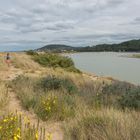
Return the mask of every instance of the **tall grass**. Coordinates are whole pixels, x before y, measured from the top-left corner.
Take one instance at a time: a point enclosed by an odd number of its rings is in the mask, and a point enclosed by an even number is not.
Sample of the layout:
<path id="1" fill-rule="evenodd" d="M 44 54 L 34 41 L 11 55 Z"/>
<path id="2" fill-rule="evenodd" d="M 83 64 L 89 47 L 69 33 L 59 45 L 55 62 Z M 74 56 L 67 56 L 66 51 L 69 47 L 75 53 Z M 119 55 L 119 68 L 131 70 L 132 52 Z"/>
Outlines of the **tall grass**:
<path id="1" fill-rule="evenodd" d="M 58 62 L 55 57 L 55 55 L 48 58 L 48 54 L 32 54 L 32 57 L 38 57 L 39 61 L 43 61 L 44 65 L 47 66 L 42 72 L 41 77 L 21 76 L 14 80 L 10 84 L 10 85 L 14 91 L 24 107 L 28 110 L 33 110 L 38 116 L 40 118 L 45 121 L 51 120 L 60 121 L 64 124 L 65 138 L 63 139 L 72 140 L 139 140 L 140 136 L 140 119 L 139 104 L 136 111 L 135 107 L 131 107 L 136 103 L 140 104 L 139 103 L 139 89 L 135 86 L 124 82 L 114 81 L 116 80 L 110 81 L 104 79 L 102 80 L 94 80 L 94 78 L 90 76 L 84 75 L 80 73 L 72 73 L 64 70 L 66 69 L 56 65 Z M 29 67 L 25 65 L 23 67 L 27 69 L 31 67 L 31 64 Z M 132 106 L 128 106 L 130 102 Z M 49 60 L 52 63 L 48 63 Z M 35 63 L 33 60 L 33 65 Z M 27 59 L 29 59 L 29 55 Z"/>
<path id="2" fill-rule="evenodd" d="M 12 54 L 12 59 L 11 57 L 13 65 L 17 68 L 19 68 L 23 70 L 31 70 L 35 71 L 36 70 L 40 70 L 41 69 L 40 66 L 31 59 L 30 56 L 26 55 L 24 54 L 26 53 L 12 53 L 11 56 Z"/>
<path id="3" fill-rule="evenodd" d="M 8 91 L 8 87 L 7 87 L 5 82 L 1 81 L 0 82 L 0 109 L 4 108 L 8 103 L 9 99 Z"/>
<path id="4" fill-rule="evenodd" d="M 80 112 L 77 109 L 77 116 L 72 120 L 68 123 L 66 121 L 65 125 L 64 130 L 65 128 L 65 138 L 68 140 L 139 140 L 140 136 L 140 114 L 139 112 L 131 111 L 120 111 L 112 108 L 108 109 L 103 108 L 99 110 L 83 110 L 84 113 Z"/>
<path id="5" fill-rule="evenodd" d="M 14 114 L 12 113 L 5 115 L 2 117 L 0 117 L 0 140 L 18 140 L 22 139 L 23 140 L 52 140 L 52 138 L 51 134 L 46 134 L 45 129 L 46 128 L 41 128 L 41 130 L 40 131 L 39 122 L 37 123 L 39 124 L 31 124 L 29 118 L 27 116 L 23 116 L 22 113 L 23 112 L 18 112 Z"/>
<path id="6" fill-rule="evenodd" d="M 75 98 L 74 96 L 69 96 L 74 92 L 73 85 L 69 86 L 67 86 L 66 82 L 64 85 L 63 80 L 58 78 L 59 81 L 53 80 L 55 79 L 49 79 L 52 80 L 49 84 L 48 78 L 47 80 L 46 78 L 44 82 L 44 78 L 32 78 L 24 77 L 20 76 L 12 82 L 12 88 L 17 95 L 18 98 L 20 99 L 23 106 L 25 108 L 28 110 L 32 109 L 38 116 L 40 118 L 43 120 L 53 119 L 54 120 L 63 120 L 68 118 L 74 116 Z M 56 86 L 58 85 L 54 82 L 59 82 L 60 86 Z M 44 85 L 39 83 L 41 82 L 42 83 L 43 81 Z"/>

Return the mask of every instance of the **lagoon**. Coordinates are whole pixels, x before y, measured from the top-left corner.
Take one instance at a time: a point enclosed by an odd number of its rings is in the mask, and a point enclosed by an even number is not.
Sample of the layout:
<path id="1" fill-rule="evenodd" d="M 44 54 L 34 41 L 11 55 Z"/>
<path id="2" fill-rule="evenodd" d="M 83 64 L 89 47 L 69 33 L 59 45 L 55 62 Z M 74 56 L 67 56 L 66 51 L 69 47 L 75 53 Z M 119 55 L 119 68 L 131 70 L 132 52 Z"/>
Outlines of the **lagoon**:
<path id="1" fill-rule="evenodd" d="M 126 56 L 133 55 L 133 53 L 126 53 L 108 52 L 86 52 L 84 53 L 78 53 L 68 54 L 68 56 L 72 58 L 74 62 L 76 67 L 83 71 L 95 74 L 99 76 L 107 76 L 115 78 L 122 81 L 126 81 L 135 84 L 140 85 L 140 59 L 136 58 L 130 58 Z"/>

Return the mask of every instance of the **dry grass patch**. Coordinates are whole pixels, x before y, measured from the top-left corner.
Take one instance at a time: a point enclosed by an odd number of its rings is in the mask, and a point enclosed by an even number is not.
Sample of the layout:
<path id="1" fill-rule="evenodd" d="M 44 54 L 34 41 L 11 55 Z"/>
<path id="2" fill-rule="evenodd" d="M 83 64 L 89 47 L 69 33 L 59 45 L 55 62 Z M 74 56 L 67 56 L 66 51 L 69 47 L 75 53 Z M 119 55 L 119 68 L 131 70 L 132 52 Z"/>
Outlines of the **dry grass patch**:
<path id="1" fill-rule="evenodd" d="M 39 64 L 35 63 L 30 57 L 31 56 L 29 56 L 24 53 L 14 53 L 12 54 L 13 60 L 12 61 L 15 67 L 18 68 L 25 70 L 28 70 L 33 72 L 37 70 L 40 70 L 40 68 Z"/>
<path id="2" fill-rule="evenodd" d="M 9 100 L 8 91 L 8 89 L 6 85 L 3 81 L 0 81 L 0 109 L 3 109 L 7 104 Z"/>
<path id="3" fill-rule="evenodd" d="M 83 110 L 84 113 L 80 112 L 78 114 L 78 109 L 77 112 L 77 116 L 70 122 L 65 124 L 65 135 L 67 139 L 68 140 L 139 140 L 140 136 L 140 114 L 139 112 L 131 111 L 119 111 L 112 108 L 110 109 L 106 109 L 104 108 L 100 110 Z"/>

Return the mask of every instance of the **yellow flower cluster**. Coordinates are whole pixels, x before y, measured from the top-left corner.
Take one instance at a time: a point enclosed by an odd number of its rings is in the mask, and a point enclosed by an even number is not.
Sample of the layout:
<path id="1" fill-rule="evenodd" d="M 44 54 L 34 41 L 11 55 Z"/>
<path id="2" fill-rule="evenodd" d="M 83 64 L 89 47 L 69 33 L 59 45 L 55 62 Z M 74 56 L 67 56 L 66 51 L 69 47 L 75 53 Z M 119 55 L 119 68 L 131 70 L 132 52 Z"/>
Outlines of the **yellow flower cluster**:
<path id="1" fill-rule="evenodd" d="M 18 140 L 21 139 L 21 129 L 19 128 L 17 128 L 17 132 L 15 132 L 14 136 L 14 140 Z"/>
<path id="2" fill-rule="evenodd" d="M 35 136 L 36 140 L 38 140 L 39 136 L 38 131 L 36 131 Z"/>
<path id="3" fill-rule="evenodd" d="M 26 116 L 24 116 L 24 123 L 28 125 L 30 124 L 30 119 Z"/>
<path id="4" fill-rule="evenodd" d="M 53 111 L 55 111 L 57 107 L 57 97 L 55 96 L 51 97 L 50 95 L 48 98 L 44 99 L 42 99 L 42 102 L 44 110 L 49 114 Z"/>
<path id="5" fill-rule="evenodd" d="M 18 118 L 15 114 L 14 116 L 12 113 L 10 115 L 3 117 L 4 118 L 0 120 L 0 139 L 2 140 L 9 139 L 13 138 L 13 140 L 19 140 L 21 137 L 20 128 L 16 126 L 18 126 Z"/>
<path id="6" fill-rule="evenodd" d="M 50 133 L 48 133 L 46 139 L 47 140 L 52 140 L 52 134 Z"/>
<path id="7" fill-rule="evenodd" d="M 27 116 L 23 116 L 20 112 L 20 114 L 18 113 L 15 115 L 11 113 L 10 115 L 5 116 L 1 118 L 0 119 L 0 140 L 39 140 L 40 136 L 41 137 L 43 138 L 40 140 L 52 140 L 52 136 L 53 135 L 49 134 L 46 136 L 48 137 L 44 136 L 44 134 L 39 132 L 38 129 L 39 128 L 35 128 L 31 127 L 29 118 Z"/>

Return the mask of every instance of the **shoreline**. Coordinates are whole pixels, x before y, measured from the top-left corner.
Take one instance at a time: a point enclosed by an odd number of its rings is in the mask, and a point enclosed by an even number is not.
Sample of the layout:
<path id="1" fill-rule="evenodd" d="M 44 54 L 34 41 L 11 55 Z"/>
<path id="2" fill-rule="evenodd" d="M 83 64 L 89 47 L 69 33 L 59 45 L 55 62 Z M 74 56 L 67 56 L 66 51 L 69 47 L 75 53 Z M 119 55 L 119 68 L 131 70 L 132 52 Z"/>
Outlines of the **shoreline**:
<path id="1" fill-rule="evenodd" d="M 82 75 L 84 76 L 88 76 L 90 78 L 94 81 L 99 81 L 104 83 L 105 82 L 110 82 L 108 83 L 117 82 L 123 82 L 134 86 L 138 86 L 140 85 L 136 84 L 126 81 L 122 80 L 109 76 L 99 76 L 95 74 L 82 71 Z"/>

